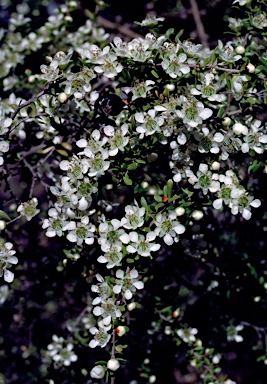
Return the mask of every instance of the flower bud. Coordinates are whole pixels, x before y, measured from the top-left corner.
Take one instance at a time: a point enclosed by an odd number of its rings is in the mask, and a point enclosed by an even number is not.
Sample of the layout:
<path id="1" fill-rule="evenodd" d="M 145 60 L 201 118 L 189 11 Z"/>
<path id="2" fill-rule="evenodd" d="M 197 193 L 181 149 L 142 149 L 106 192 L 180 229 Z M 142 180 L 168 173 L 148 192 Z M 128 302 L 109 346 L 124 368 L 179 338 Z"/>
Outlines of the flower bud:
<path id="1" fill-rule="evenodd" d="M 28 82 L 31 83 L 35 81 L 35 76 L 34 75 L 30 75 L 28 78 Z"/>
<path id="2" fill-rule="evenodd" d="M 177 207 L 175 210 L 177 216 L 181 216 L 184 215 L 185 211 L 186 210 L 182 207 Z"/>
<path id="3" fill-rule="evenodd" d="M 216 161 L 214 161 L 211 166 L 213 170 L 219 170 L 220 168 L 220 163 Z"/>
<path id="4" fill-rule="evenodd" d="M 118 336 L 123 336 L 126 332 L 126 330 L 124 326 L 118 326 L 115 330 L 116 334 L 118 334 Z"/>
<path id="5" fill-rule="evenodd" d="M 58 99 L 61 103 L 65 103 L 68 99 L 68 98 L 65 92 L 63 92 L 58 95 Z"/>
<path id="6" fill-rule="evenodd" d="M 4 220 L 0 220 L 0 230 L 4 230 L 6 227 L 6 222 Z"/>
<path id="7" fill-rule="evenodd" d="M 192 216 L 195 220 L 200 220 L 202 219 L 204 215 L 202 211 L 198 210 L 194 210 L 196 211 L 193 211 Z"/>
<path id="8" fill-rule="evenodd" d="M 128 310 L 131 311 L 136 308 L 136 303 L 132 302 L 133 303 L 129 303 L 127 306 Z"/>
<path id="9" fill-rule="evenodd" d="M 245 50 L 246 49 L 242 46 L 240 45 L 235 48 L 236 53 L 240 54 L 244 54 Z"/>
<path id="10" fill-rule="evenodd" d="M 100 379 L 104 377 L 105 373 L 105 369 L 104 367 L 100 365 L 97 365 L 91 370 L 90 375 L 92 378 Z"/>
<path id="11" fill-rule="evenodd" d="M 252 64 L 250 63 L 246 65 L 246 70 L 250 73 L 254 73 L 255 71 L 255 66 Z"/>
<path id="12" fill-rule="evenodd" d="M 107 363 L 107 368 L 112 371 L 116 371 L 120 366 L 120 364 L 118 360 L 116 359 L 110 359 Z"/>
<path id="13" fill-rule="evenodd" d="M 178 318 L 180 311 L 178 308 L 177 310 L 175 310 L 172 314 L 172 318 Z"/>
<path id="14" fill-rule="evenodd" d="M 154 383 L 156 382 L 156 376 L 155 375 L 151 375 L 149 379 L 149 383 L 153 384 Z"/>
<path id="15" fill-rule="evenodd" d="M 231 119 L 229 117 L 225 117 L 222 123 L 224 126 L 229 126 L 231 123 Z"/>
<path id="16" fill-rule="evenodd" d="M 167 84 L 166 87 L 166 89 L 170 90 L 168 91 L 173 91 L 175 89 L 175 85 L 173 84 Z"/>

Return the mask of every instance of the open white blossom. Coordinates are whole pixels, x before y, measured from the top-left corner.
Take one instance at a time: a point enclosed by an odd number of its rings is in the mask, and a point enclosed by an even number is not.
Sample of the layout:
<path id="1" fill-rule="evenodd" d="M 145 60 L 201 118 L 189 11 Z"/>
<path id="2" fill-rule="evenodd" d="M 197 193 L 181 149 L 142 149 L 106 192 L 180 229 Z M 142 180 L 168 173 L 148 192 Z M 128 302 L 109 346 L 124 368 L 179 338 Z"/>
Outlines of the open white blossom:
<path id="1" fill-rule="evenodd" d="M 69 366 L 72 362 L 76 362 L 78 360 L 78 356 L 75 354 L 73 350 L 74 346 L 71 342 L 66 341 L 63 337 L 58 337 L 57 335 L 53 335 L 52 338 L 53 341 L 47 347 L 47 355 L 51 357 L 54 362 L 55 369 L 56 368 L 58 368 L 62 366 Z"/>
<path id="2" fill-rule="evenodd" d="M 125 208 L 125 215 L 126 216 L 121 219 L 121 224 L 124 228 L 128 229 L 132 229 L 134 230 L 143 225 L 144 223 L 145 208 L 141 207 L 140 209 L 137 205 L 127 205 Z"/>
<path id="3" fill-rule="evenodd" d="M 177 216 L 176 211 L 172 211 L 167 214 L 165 213 L 157 213 L 155 223 L 156 227 L 154 231 L 159 237 L 163 237 L 164 242 L 168 245 L 172 245 L 174 241 L 175 242 L 179 242 L 179 234 L 181 234 L 185 232 L 185 227 L 176 220 Z"/>
<path id="4" fill-rule="evenodd" d="M 145 238 L 145 236 L 144 235 L 140 235 L 136 232 L 133 231 L 129 233 L 130 243 L 131 244 L 127 245 L 126 250 L 130 253 L 136 253 L 140 255 L 141 256 L 151 256 L 151 252 L 154 252 L 160 249 L 160 244 L 152 243 L 151 242 L 155 240 L 157 234 L 153 231 L 147 233 Z"/>
<path id="5" fill-rule="evenodd" d="M 134 269 L 130 271 L 125 273 L 124 271 L 120 269 L 116 271 L 116 283 L 113 288 L 113 292 L 117 294 L 122 292 L 125 298 L 128 300 L 132 298 L 134 292 L 136 292 L 136 289 L 142 289 L 144 288 L 144 284 L 142 281 L 138 280 L 138 272 Z"/>

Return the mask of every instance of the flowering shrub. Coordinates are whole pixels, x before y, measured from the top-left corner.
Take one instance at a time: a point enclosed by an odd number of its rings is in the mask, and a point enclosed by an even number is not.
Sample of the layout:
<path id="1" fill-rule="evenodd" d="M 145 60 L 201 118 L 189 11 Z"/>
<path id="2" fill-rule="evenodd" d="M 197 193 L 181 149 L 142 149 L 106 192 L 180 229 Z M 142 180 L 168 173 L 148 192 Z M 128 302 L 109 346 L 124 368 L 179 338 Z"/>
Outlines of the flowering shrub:
<path id="1" fill-rule="evenodd" d="M 227 375 L 228 371 L 225 357 L 221 368 L 219 364 L 228 343 L 244 342 L 246 329 L 256 330 L 258 338 L 255 343 L 256 360 L 267 362 L 264 338 L 266 327 L 252 323 L 244 317 L 239 319 L 227 314 L 220 319 L 223 328 L 212 333 L 221 332 L 215 347 L 204 331 L 200 332 L 187 314 L 196 299 L 190 289 L 216 296 L 223 292 L 223 256 L 211 236 L 216 221 L 220 228 L 226 224 L 224 217 L 232 223 L 248 221 L 256 214 L 258 230 L 266 218 L 261 206 L 265 204 L 256 176 L 266 171 L 267 134 L 263 106 L 266 101 L 267 77 L 266 32 L 267 20 L 263 1 L 237 1 L 233 4 L 240 6 L 240 19 L 229 18 L 229 25 L 234 33 L 232 41 L 221 41 L 211 50 L 189 40 L 183 41 L 181 32 L 156 28 L 162 18 L 148 17 L 140 26 L 151 28 L 147 34 L 127 41 L 117 36 L 108 42 L 108 34 L 90 19 L 76 30 L 69 32 L 68 27 L 78 6 L 75 1 L 68 1 L 38 30 L 22 36 L 20 29 L 29 22 L 27 7 L 21 6 L 11 18 L 9 30 L 1 30 L 3 95 L 0 108 L 0 155 L 1 176 L 8 202 L 1 209 L 0 275 L 6 282 L 16 284 L 16 264 L 23 263 L 23 245 L 15 243 L 19 227 L 40 218 L 39 229 L 43 234 L 43 243 L 63 245 L 57 256 L 63 262 L 56 268 L 63 276 L 68 265 L 73 266 L 77 289 L 82 289 L 84 309 L 78 314 L 70 308 L 65 320 L 64 337 L 51 333 L 52 341 L 43 349 L 41 375 L 51 382 L 69 368 L 67 382 L 74 382 L 75 369 L 79 370 L 80 382 L 93 383 L 92 379 L 101 379 L 113 384 L 127 362 L 127 347 L 119 338 L 126 338 L 130 349 L 135 337 L 132 311 L 141 306 L 151 323 L 147 333 L 151 339 L 169 338 L 186 358 L 193 376 L 205 383 L 234 383 Z M 177 270 L 181 253 L 201 262 L 196 271 L 190 272 L 192 281 L 179 282 Z M 28 57 L 32 58 L 44 46 L 47 50 L 37 73 L 27 71 L 24 87 L 18 69 Z M 147 359 L 139 368 L 139 381 L 152 383 L 158 380 Z M 163 290 L 173 292 L 179 286 L 172 304 L 149 291 L 154 279 Z M 265 277 L 247 261 L 246 266 L 259 282 L 259 292 L 266 290 Z M 27 172 L 26 180 L 17 191 L 12 182 L 20 172 Z M 156 303 L 153 314 L 147 312 L 144 302 L 153 296 Z M 7 299 L 7 285 L 0 286 L 0 304 Z M 96 356 L 95 365 L 87 366 L 85 354 Z M 255 302 L 262 300 L 261 293 L 253 298 Z M 162 270 L 154 268 L 162 259 Z M 75 274 L 76 263 L 83 272 Z M 175 255 L 176 260 L 173 267 L 169 264 Z M 169 274 L 165 276 L 166 268 L 164 264 L 169 265 Z M 100 347 L 105 352 L 93 353 Z M 231 296 L 234 286 L 225 295 Z M 149 344 L 145 353 L 152 353 Z M 234 279 L 241 279 L 238 271 Z M 15 257 L 16 249 L 22 255 Z M 77 368 L 80 359 L 83 368 Z M 256 174 L 249 180 L 248 174 Z"/>

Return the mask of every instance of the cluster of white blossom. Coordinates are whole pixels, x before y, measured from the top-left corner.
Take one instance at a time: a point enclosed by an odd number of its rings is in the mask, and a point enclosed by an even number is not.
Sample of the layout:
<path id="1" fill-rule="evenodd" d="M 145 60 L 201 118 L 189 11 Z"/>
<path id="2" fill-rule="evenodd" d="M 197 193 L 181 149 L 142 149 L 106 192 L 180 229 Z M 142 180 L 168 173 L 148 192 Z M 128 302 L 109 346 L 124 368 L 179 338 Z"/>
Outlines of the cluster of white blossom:
<path id="1" fill-rule="evenodd" d="M 173 200 L 168 208 L 164 204 L 165 194 L 159 204 L 152 209 L 141 201 L 141 207 L 136 201 L 124 207 L 125 212 L 122 218 L 107 219 L 102 211 L 111 212 L 116 203 L 98 199 L 100 182 L 107 176 L 113 176 L 113 166 L 123 154 L 132 157 L 133 163 L 122 168 L 115 178 L 120 182 L 127 180 L 128 172 L 138 166 L 138 145 L 153 147 L 156 142 L 167 153 L 169 166 L 177 191 L 185 183 L 193 190 L 201 191 L 203 196 L 212 194 L 211 206 L 216 210 L 228 206 L 234 216 L 240 213 L 247 221 L 251 216 L 251 207 L 257 208 L 262 204 L 242 186 L 242 178 L 233 167 L 221 172 L 221 164 L 227 162 L 233 154 L 262 154 L 267 148 L 267 131 L 263 124 L 241 108 L 243 99 L 252 105 L 260 103 L 262 95 L 250 82 L 255 69 L 254 64 L 242 60 L 246 45 L 258 54 L 265 50 L 266 36 L 263 45 L 252 35 L 225 43 L 219 40 L 216 49 L 210 50 L 188 40 L 183 42 L 177 37 L 172 43 L 168 36 L 150 33 L 127 42 L 116 36 L 107 46 L 108 34 L 89 20 L 75 32 L 67 33 L 67 25 L 73 21 L 69 13 L 77 7 L 76 1 L 67 1 L 47 22 L 44 26 L 22 38 L 19 28 L 29 22 L 27 6 L 19 5 L 11 18 L 9 29 L 6 34 L 0 29 L 0 37 L 4 38 L 0 57 L 1 71 L 5 91 L 12 89 L 20 81 L 12 72 L 30 51 L 37 51 L 45 44 L 56 38 L 58 42 L 56 53 L 52 48 L 38 75 L 27 74 L 29 84 L 43 82 L 47 88 L 30 104 L 12 94 L 0 104 L 0 166 L 2 166 L 14 135 L 23 140 L 30 134 L 25 129 L 25 122 L 34 122 L 38 128 L 35 137 L 43 148 L 52 143 L 54 147 L 44 149 L 44 154 L 54 151 L 57 145 L 61 144 L 69 149 L 75 143 L 74 155 L 58 162 L 60 175 L 50 176 L 54 183 L 50 190 L 57 200 L 50 208 L 42 226 L 48 237 L 64 236 L 77 247 L 95 246 L 99 251 L 97 261 L 111 271 L 110 276 L 96 275 L 97 283 L 91 287 L 96 295 L 92 303 L 92 313 L 98 319 L 95 324 L 91 315 L 83 318 L 85 326 L 93 337 L 89 343 L 90 348 L 107 347 L 119 319 L 123 317 L 126 305 L 145 285 L 134 264 L 127 265 L 127 256 L 134 257 L 134 261 L 159 251 L 163 242 L 169 247 L 178 241 L 187 228 L 177 219 L 185 213 L 185 209 Z M 115 116 L 104 111 L 105 119 L 95 129 L 94 118 L 101 114 L 97 106 L 101 98 L 101 90 L 107 85 L 121 88 L 125 72 L 129 78 L 133 77 L 131 86 L 125 87 L 132 97 Z M 57 367 L 69 365 L 78 359 L 73 350 L 73 343 L 55 335 L 47 353 Z M 7 269 L 18 262 L 12 243 L 0 241 L 0 274 L 9 283 L 15 275 Z M 229 19 L 230 29 L 239 32 L 245 22 L 253 28 L 263 29 L 267 24 L 265 12 L 244 20 Z M 58 127 L 76 125 L 80 129 L 80 120 L 89 121 L 78 140 L 73 134 L 68 147 L 64 141 L 66 135 Z M 18 206 L 17 212 L 30 221 L 38 212 L 36 198 Z M 178 338 L 189 344 L 196 341 L 197 328 L 177 329 Z M 226 328 L 228 340 L 243 341 L 238 333 L 242 326 Z M 98 365 L 91 370 L 91 378 L 102 378 L 105 374 L 105 367 Z M 138 78 L 131 74 L 131 68 L 146 67 L 145 76 Z M 119 368 L 119 361 L 112 357 L 106 367 L 113 371 Z M 163 19 L 150 16 L 141 25 L 153 25 Z M 80 70 L 71 68 L 74 55 L 79 55 Z M 193 211 L 192 216 L 197 221 L 203 217 L 203 211 Z M 235 0 L 240 6 L 249 5 L 252 0 Z M 56 84 L 57 94 L 45 91 Z M 121 328 L 116 333 L 120 336 L 126 331 Z M 20 108 L 23 103 L 31 109 Z M 75 115 L 75 119 L 69 120 L 71 114 Z M 160 86 L 157 79 L 162 76 Z"/>
<path id="2" fill-rule="evenodd" d="M 52 343 L 51 343 L 47 346 L 46 357 L 50 358 L 53 360 L 55 368 L 59 368 L 63 366 L 68 366 L 73 362 L 77 361 L 78 357 L 74 352 L 73 350 L 74 346 L 72 342 L 71 341 L 67 341 L 62 337 L 58 337 L 57 335 L 53 335 L 52 338 Z"/>
<path id="3" fill-rule="evenodd" d="M 18 258 L 15 256 L 16 252 L 13 248 L 13 244 L 9 242 L 6 242 L 2 239 L 0 239 L 0 277 L 2 277 L 3 276 L 5 281 L 9 283 L 13 281 L 14 277 L 14 273 L 9 270 L 9 268 L 18 263 Z"/>

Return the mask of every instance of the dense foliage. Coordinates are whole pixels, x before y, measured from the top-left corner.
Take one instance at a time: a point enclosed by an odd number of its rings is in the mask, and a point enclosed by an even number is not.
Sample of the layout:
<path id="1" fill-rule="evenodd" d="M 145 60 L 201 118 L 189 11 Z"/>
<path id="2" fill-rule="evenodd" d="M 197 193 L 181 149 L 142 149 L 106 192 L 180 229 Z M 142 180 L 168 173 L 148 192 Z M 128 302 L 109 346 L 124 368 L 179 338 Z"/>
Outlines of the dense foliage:
<path id="1" fill-rule="evenodd" d="M 26 2 L 19 4 L 10 16 L 7 27 L 0 30 L 1 43 L 0 164 L 1 196 L 0 285 L 0 382 L 5 383 L 190 383 L 263 384 L 267 373 L 266 278 L 266 151 L 267 27 L 266 4 L 264 0 L 234 0 L 232 9 L 235 17 L 228 17 L 229 38 L 221 37 L 214 48 L 208 47 L 202 24 L 198 24 L 199 43 L 183 38 L 183 30 L 165 29 L 163 17 L 150 14 L 133 29 L 106 20 L 98 13 L 106 5 L 98 0 L 95 8 L 83 8 L 83 2 L 67 1 L 55 8 L 43 25 L 32 19 L 39 16 L 42 4 L 31 10 Z M 198 12 L 196 1 L 191 1 L 192 12 Z M 109 31 L 117 24 L 117 33 Z"/>

